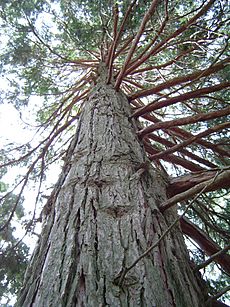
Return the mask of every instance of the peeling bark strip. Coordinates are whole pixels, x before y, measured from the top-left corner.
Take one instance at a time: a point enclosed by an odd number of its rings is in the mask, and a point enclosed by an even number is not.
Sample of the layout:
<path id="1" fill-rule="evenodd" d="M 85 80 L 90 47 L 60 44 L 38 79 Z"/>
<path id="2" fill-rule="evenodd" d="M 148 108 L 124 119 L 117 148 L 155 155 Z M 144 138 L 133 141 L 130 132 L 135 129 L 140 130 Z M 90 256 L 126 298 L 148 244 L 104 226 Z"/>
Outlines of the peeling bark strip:
<path id="1" fill-rule="evenodd" d="M 166 199 L 166 188 L 160 175 L 150 167 L 144 169 L 146 158 L 136 135 L 133 121 L 129 119 L 131 115 L 128 102 L 125 96 L 115 91 L 111 85 L 105 85 L 106 77 L 105 82 L 99 83 L 86 103 L 81 116 L 75 139 L 70 148 L 67 156 L 68 160 L 60 179 L 53 207 L 44 224 L 42 233 L 25 278 L 25 285 L 17 304 L 21 307 L 84 306 L 88 307 L 107 306 L 115 306 L 198 307 L 203 307 L 206 299 L 204 292 L 190 267 L 187 253 L 180 229 L 176 226 L 166 238 L 133 268 L 128 272 L 121 286 L 118 285 L 116 278 L 122 271 L 136 260 L 147 248 L 153 244 L 176 218 L 175 210 L 169 209 L 164 216 L 159 212 L 158 206 Z"/>

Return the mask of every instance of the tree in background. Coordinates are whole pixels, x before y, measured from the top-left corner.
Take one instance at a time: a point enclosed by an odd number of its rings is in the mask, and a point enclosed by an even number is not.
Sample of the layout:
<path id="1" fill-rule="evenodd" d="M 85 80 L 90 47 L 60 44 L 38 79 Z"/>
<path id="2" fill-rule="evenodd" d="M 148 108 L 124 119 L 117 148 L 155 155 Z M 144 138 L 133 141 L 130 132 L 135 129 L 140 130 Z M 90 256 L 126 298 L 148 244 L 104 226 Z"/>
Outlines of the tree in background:
<path id="1" fill-rule="evenodd" d="M 26 175 L 18 177 L 15 185 L 19 192 L 11 211 L 0 227 L 2 232 L 9 228 L 27 184 L 34 182 L 38 189 L 31 226 L 42 220 L 42 232 L 25 276 L 25 282 L 18 300 L 18 306 L 158 306 L 227 306 L 216 300 L 229 290 L 228 279 L 230 270 L 229 243 L 229 206 L 226 191 L 229 186 L 229 151 L 228 136 L 230 108 L 227 104 L 229 83 L 228 78 L 228 7 L 226 1 L 86 1 L 11 1 L 2 3 L 1 17 L 2 29 L 5 45 L 2 51 L 2 74 L 8 74 L 9 91 L 1 96 L 10 101 L 23 113 L 25 106 L 35 109 L 33 96 L 42 96 L 42 104 L 36 114 L 38 139 L 23 146 L 8 145 L 2 167 L 27 165 Z M 62 173 L 41 213 L 36 210 L 39 202 L 46 193 L 42 185 L 52 164 L 62 159 Z M 199 272 L 212 272 L 214 263 L 220 268 L 217 280 L 209 280 L 209 289 L 203 282 Z M 189 245 L 191 260 L 184 243 L 182 233 L 191 241 Z M 194 243 L 197 249 L 191 248 Z"/>
<path id="2" fill-rule="evenodd" d="M 24 242 L 18 240 L 15 236 L 15 232 L 16 228 L 13 222 L 11 220 L 8 225 L 0 234 L 0 247 L 1 245 L 0 254 L 0 297 L 5 299 L 6 304 L 1 304 L 1 306 L 9 306 L 9 303 L 16 290 L 20 288 L 23 280 L 23 276 L 28 262 L 29 249 Z M 9 212 L 13 211 L 13 207 L 18 197 L 9 191 L 7 185 L 2 181 L 0 181 L 0 190 L 1 196 L 5 196 L 1 204 L 0 211 L 0 224 L 4 225 L 8 219 Z M 20 201 L 15 209 L 15 215 L 14 222 L 19 221 L 21 222 L 24 215 L 24 209 L 22 205 L 23 200 L 22 197 Z M 4 174 L 5 170 L 2 167 L 1 172 L 1 178 Z"/>

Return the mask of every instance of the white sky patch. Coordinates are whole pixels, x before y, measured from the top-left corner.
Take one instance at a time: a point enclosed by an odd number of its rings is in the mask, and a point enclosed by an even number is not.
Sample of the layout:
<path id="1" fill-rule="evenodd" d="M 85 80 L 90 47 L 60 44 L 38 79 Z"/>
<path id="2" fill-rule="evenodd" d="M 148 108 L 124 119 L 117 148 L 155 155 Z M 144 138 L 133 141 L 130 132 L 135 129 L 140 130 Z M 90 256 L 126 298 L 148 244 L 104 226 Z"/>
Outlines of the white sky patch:
<path id="1" fill-rule="evenodd" d="M 27 142 L 32 136 L 28 130 L 25 134 L 25 129 L 22 127 L 19 113 L 12 104 L 4 104 L 0 106 L 0 146 L 2 146 L 8 142 L 14 142 L 18 144 Z"/>
<path id="2" fill-rule="evenodd" d="M 15 147 L 21 145 L 31 141 L 34 137 L 35 131 L 36 131 L 35 127 L 26 125 L 24 122 L 31 124 L 35 122 L 36 110 L 39 106 L 39 97 L 34 96 L 31 99 L 29 108 L 25 108 L 22 114 L 23 121 L 21 120 L 19 112 L 15 108 L 12 104 L 0 104 L 0 148 L 1 148 L 10 143 L 15 143 Z M 23 219 L 29 220 L 33 215 L 37 192 L 36 187 L 29 186 L 25 188 L 23 206 L 25 210 L 25 216 Z M 9 168 L 8 172 L 2 177 L 3 182 L 9 185 L 9 189 L 14 185 L 14 181 L 17 176 L 21 176 L 25 175 L 27 171 L 27 167 L 19 167 L 15 166 L 10 168 Z M 30 247 L 31 251 L 32 251 L 37 240 L 37 236 L 27 236 L 22 240 Z M 13 222 L 17 229 L 15 233 L 15 237 L 19 239 L 23 237 L 25 233 L 25 229 L 17 222 L 15 221 Z M 56 182 L 60 169 L 52 165 L 52 170 L 49 177 L 49 182 Z M 39 223 L 35 230 L 39 235 L 41 226 Z M 37 210 L 37 216 L 41 211 L 41 204 L 39 204 Z M 16 195 L 20 190 L 18 187 L 15 191 Z M 32 142 L 37 142 L 36 137 Z M 46 186 L 50 183 L 46 183 L 44 185 Z M 48 191 L 49 193 L 52 191 Z"/>

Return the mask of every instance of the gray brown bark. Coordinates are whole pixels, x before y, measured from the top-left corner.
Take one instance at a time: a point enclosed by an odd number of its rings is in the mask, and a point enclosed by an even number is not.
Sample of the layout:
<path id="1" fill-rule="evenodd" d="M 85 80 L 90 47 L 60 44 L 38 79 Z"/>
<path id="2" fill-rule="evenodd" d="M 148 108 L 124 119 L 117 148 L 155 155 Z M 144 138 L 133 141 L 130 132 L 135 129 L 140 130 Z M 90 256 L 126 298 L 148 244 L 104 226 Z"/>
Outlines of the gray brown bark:
<path id="1" fill-rule="evenodd" d="M 160 173 L 149 167 L 144 169 L 141 164 L 147 161 L 143 149 L 137 138 L 127 99 L 124 95 L 115 91 L 112 86 L 99 82 L 86 103 L 78 126 L 75 138 L 70 147 L 62 174 L 49 202 L 42 233 L 25 278 L 25 284 L 18 301 L 19 307 L 72 306 L 148 306 L 165 307 L 169 306 L 192 307 L 204 306 L 205 296 L 198 281 L 190 268 L 188 257 L 180 228 L 176 227 L 148 256 L 139 261 L 135 267 L 127 273 L 121 285 L 117 283 L 119 275 L 124 267 L 131 265 L 150 245 L 154 243 L 176 218 L 175 209 L 170 209 L 162 215 L 158 209 L 160 204 L 166 200 L 166 187 Z"/>

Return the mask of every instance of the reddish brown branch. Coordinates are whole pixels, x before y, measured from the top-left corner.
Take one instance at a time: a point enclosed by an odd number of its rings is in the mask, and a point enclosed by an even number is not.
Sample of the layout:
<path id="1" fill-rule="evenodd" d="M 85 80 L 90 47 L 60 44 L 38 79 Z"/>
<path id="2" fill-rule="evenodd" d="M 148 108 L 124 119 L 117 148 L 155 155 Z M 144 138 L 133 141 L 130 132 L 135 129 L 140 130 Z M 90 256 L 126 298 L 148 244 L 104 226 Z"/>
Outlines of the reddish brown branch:
<path id="1" fill-rule="evenodd" d="M 193 172 L 200 171 L 204 171 L 204 168 L 190 161 L 174 155 L 169 155 L 165 157 L 164 156 L 164 160 L 171 163 L 182 166 L 184 168 Z M 155 148 L 150 144 L 144 140 L 143 142 L 145 147 L 145 150 L 151 155 L 161 152 L 159 150 Z"/>
<path id="2" fill-rule="evenodd" d="M 179 151 L 179 152 L 185 156 L 186 156 L 193 160 L 210 168 L 215 168 L 218 166 L 213 163 L 191 152 L 184 148 L 180 148 Z M 148 138 L 157 142 L 165 146 L 170 147 L 169 150 L 176 145 L 170 141 L 169 141 L 166 139 L 158 136 L 152 133 L 148 135 Z M 163 151 L 156 154 L 152 155 L 152 161 L 153 161 L 160 158 L 159 156 L 165 152 L 166 151 Z M 167 152 L 167 149 L 166 150 Z"/>
<path id="3" fill-rule="evenodd" d="M 224 254 L 230 249 L 230 245 L 227 245 L 227 246 L 214 254 L 209 257 L 208 259 L 196 266 L 195 270 L 197 271 L 209 265 L 211 262 L 215 261 L 215 259 L 223 254 Z"/>
<path id="4" fill-rule="evenodd" d="M 226 182 L 229 182 L 227 187 L 230 187 L 230 181 L 229 183 L 230 174 L 230 170 L 225 170 L 216 176 L 216 175 L 212 178 L 210 180 L 204 181 L 192 187 L 185 191 L 175 195 L 167 200 L 163 203 L 162 202 L 161 210 L 162 212 L 166 210 L 174 205 L 178 203 L 189 199 L 194 195 L 200 193 L 205 187 L 205 192 L 212 190 L 212 191 L 217 189 L 221 186 L 226 185 Z M 215 178 L 215 180 L 212 179 Z"/>
<path id="5" fill-rule="evenodd" d="M 162 50 L 162 47 L 166 45 L 166 43 L 177 37 L 193 24 L 194 22 L 208 11 L 215 1 L 216 0 L 210 0 L 200 11 L 185 24 L 183 25 L 178 29 L 170 35 L 164 40 L 160 42 L 147 53 L 141 58 L 135 61 L 135 63 L 126 71 L 126 75 L 129 74 L 137 68 L 142 64 L 146 62 L 149 58 L 157 53 L 161 50 Z"/>
<path id="6" fill-rule="evenodd" d="M 212 143 L 202 139 L 199 139 L 194 142 L 205 147 L 206 148 L 210 149 L 215 153 L 219 154 L 221 159 L 223 155 L 224 156 L 229 157 L 230 155 L 230 153 L 227 151 L 221 146 L 217 144 L 212 144 Z M 178 127 L 173 127 L 169 130 L 172 131 L 174 135 L 179 137 L 183 139 L 185 139 L 193 136 L 193 134 L 185 130 Z"/>
<path id="7" fill-rule="evenodd" d="M 162 158 L 167 155 L 177 151 L 179 151 L 192 143 L 199 139 L 207 136 L 211 134 L 227 128 L 230 128 L 230 122 L 226 122 L 226 123 L 221 124 L 210 128 L 190 138 L 163 151 L 159 153 L 152 156 L 150 157 L 153 159 Z"/>
<path id="8" fill-rule="evenodd" d="M 30 166 L 26 174 L 22 180 L 21 179 L 22 186 L 20 190 L 19 194 L 12 210 L 7 220 L 4 224 L 4 225 L 0 227 L 0 231 L 4 230 L 8 226 L 12 219 L 14 215 L 17 206 L 21 198 L 25 188 L 30 176 L 39 160 L 41 160 L 43 165 L 43 161 L 46 154 L 50 146 L 57 137 L 67 128 L 78 118 L 78 115 L 74 117 L 69 121 L 59 128 L 58 127 L 62 119 L 62 116 L 58 121 L 47 138 L 46 138 L 36 147 L 24 156 L 15 161 L 11 161 L 11 164 L 17 162 L 23 161 L 23 159 L 34 153 L 39 147 L 41 151 L 40 153 L 33 162 Z M 45 145 L 42 147 L 43 143 Z"/>
<path id="9" fill-rule="evenodd" d="M 34 162 L 30 167 L 25 176 L 21 181 L 22 185 L 20 189 L 20 191 L 12 208 L 8 218 L 4 224 L 0 226 L 0 232 L 1 232 L 8 227 L 16 211 L 16 209 L 20 201 L 23 194 L 24 190 L 29 178 L 30 173 L 33 171 L 34 167 Z"/>
<path id="10" fill-rule="evenodd" d="M 228 307 L 230 306 L 225 304 L 225 303 L 218 301 L 214 299 L 213 301 L 211 298 L 211 305 L 209 306 L 214 307 Z M 210 300 L 207 305 L 207 307 L 209 303 L 210 305 Z"/>
<path id="11" fill-rule="evenodd" d="M 230 82 L 224 82 L 226 83 L 222 83 L 212 86 L 206 87 L 193 91 L 170 98 L 161 101 L 155 102 L 153 102 L 140 109 L 135 112 L 134 112 L 133 116 L 136 117 L 140 116 L 148 112 L 151 112 L 158 109 L 172 105 L 179 102 L 183 102 L 190 99 L 194 98 L 198 98 L 204 95 L 218 91 L 229 87 L 230 86 Z"/>
<path id="12" fill-rule="evenodd" d="M 177 126 L 192 124 L 199 122 L 201 122 L 228 115 L 230 114 L 230 107 L 228 107 L 221 110 L 207 113 L 201 113 L 191 116 L 186 117 L 184 118 L 173 120 L 162 122 L 157 123 L 143 129 L 138 132 L 138 136 L 142 137 L 147 134 L 159 129 L 166 129 Z"/>
<path id="13" fill-rule="evenodd" d="M 122 53 L 124 53 L 134 38 L 132 35 L 131 37 L 127 38 L 123 43 L 125 44 L 115 53 L 114 58 L 115 59 Z"/>
<path id="14" fill-rule="evenodd" d="M 188 219 L 184 217 L 180 219 L 181 230 L 182 228 L 183 233 L 187 235 L 195 241 L 208 256 L 210 256 L 220 251 L 222 249 L 209 237 L 199 228 L 188 220 Z M 222 268 L 229 274 L 230 274 L 230 256 L 226 254 L 223 254 L 215 259 L 216 262 L 221 265 Z"/>
<path id="15" fill-rule="evenodd" d="M 125 24 L 136 2 L 136 0 L 134 0 L 129 6 L 124 17 L 119 30 L 117 33 L 118 14 L 119 14 L 117 4 L 115 7 L 115 11 L 114 30 L 114 40 L 109 51 L 108 60 L 107 59 L 108 65 L 108 84 L 111 80 L 112 74 L 112 69 L 115 56 L 115 51 L 117 47 L 119 41 L 124 30 Z"/>
<path id="16" fill-rule="evenodd" d="M 133 79 L 124 78 L 123 81 L 127 83 L 129 83 L 133 85 L 138 88 L 144 88 L 144 86 L 132 80 Z"/>
<path id="17" fill-rule="evenodd" d="M 132 64 L 136 62 L 143 57 L 146 53 L 154 44 L 160 35 L 163 31 L 167 23 L 168 19 L 167 0 L 166 3 L 165 16 L 164 20 L 161 25 L 159 30 L 158 30 L 156 35 L 152 38 L 151 42 L 147 45 L 138 57 L 135 58 L 130 64 L 131 67 L 132 65 Z"/>
<path id="18" fill-rule="evenodd" d="M 115 3 L 113 12 L 114 14 L 114 31 L 112 32 L 114 32 L 113 36 L 114 34 L 114 39 L 115 39 L 117 35 L 118 21 L 119 10 L 118 9 L 118 5 L 119 4 Z"/>
<path id="19" fill-rule="evenodd" d="M 204 147 L 210 149 L 215 153 L 219 154 L 221 159 L 223 155 L 224 156 L 229 157 L 229 152 L 228 152 L 221 146 L 217 144 L 213 144 L 207 141 L 202 139 L 199 139 L 194 142 L 196 143 L 203 146 Z M 170 127 L 170 129 L 162 129 L 164 132 L 171 136 L 175 136 L 183 140 L 186 139 L 190 138 L 194 136 L 193 134 L 179 127 Z M 157 123 L 162 122 L 156 117 L 152 114 L 146 114 L 142 116 L 143 118 L 154 123 Z M 139 99 L 131 102 L 131 103 L 137 107 L 143 106 L 143 102 Z M 167 146 L 170 146 L 170 144 L 168 145 L 165 143 L 159 142 Z M 151 138 L 151 135 L 148 136 Z M 210 166 L 208 167 L 212 167 L 214 166 Z M 202 161 L 199 162 L 203 163 Z"/>
<path id="20" fill-rule="evenodd" d="M 230 61 L 230 57 L 218 63 L 213 65 L 206 69 L 197 71 L 191 74 L 189 74 L 185 76 L 180 76 L 176 78 L 174 78 L 158 85 L 152 88 L 134 93 L 129 99 L 133 100 L 138 98 L 145 97 L 149 95 L 155 94 L 163 90 L 173 86 L 196 80 L 200 78 L 205 77 L 217 72 L 225 67 Z"/>
<path id="21" fill-rule="evenodd" d="M 205 307 L 206 306 L 217 307 L 229 307 L 229 305 L 227 305 L 221 302 L 216 300 L 217 299 L 223 295 L 227 292 L 230 291 L 230 285 L 222 289 L 213 296 L 210 297 L 206 303 Z"/>
<path id="22" fill-rule="evenodd" d="M 154 66 L 152 65 L 138 69 L 132 72 L 130 75 L 137 74 L 144 72 L 149 71 L 156 69 L 161 69 L 166 67 L 172 64 L 177 62 L 179 59 L 195 50 L 194 48 L 183 52 L 173 59 L 165 63 L 160 65 L 156 65 Z"/>
<path id="23" fill-rule="evenodd" d="M 199 184 L 203 182 L 206 182 L 211 179 L 215 177 L 216 171 L 214 170 L 208 170 L 206 171 L 198 172 L 185 175 L 179 177 L 171 178 L 169 184 L 167 188 L 167 193 L 169 197 L 173 197 L 173 196 L 184 192 Z M 212 186 L 208 186 L 206 192 L 224 188 L 230 188 L 230 181 L 228 180 L 219 180 L 219 182 L 215 182 Z"/>
<path id="24" fill-rule="evenodd" d="M 153 0 L 148 10 L 142 20 L 141 24 L 137 33 L 133 41 L 128 53 L 124 64 L 117 78 L 115 85 L 115 89 L 118 90 L 122 81 L 124 75 L 127 67 L 130 62 L 133 55 L 136 49 L 136 48 L 141 36 L 143 33 L 145 29 L 145 27 L 151 16 L 155 10 L 159 0 Z"/>

